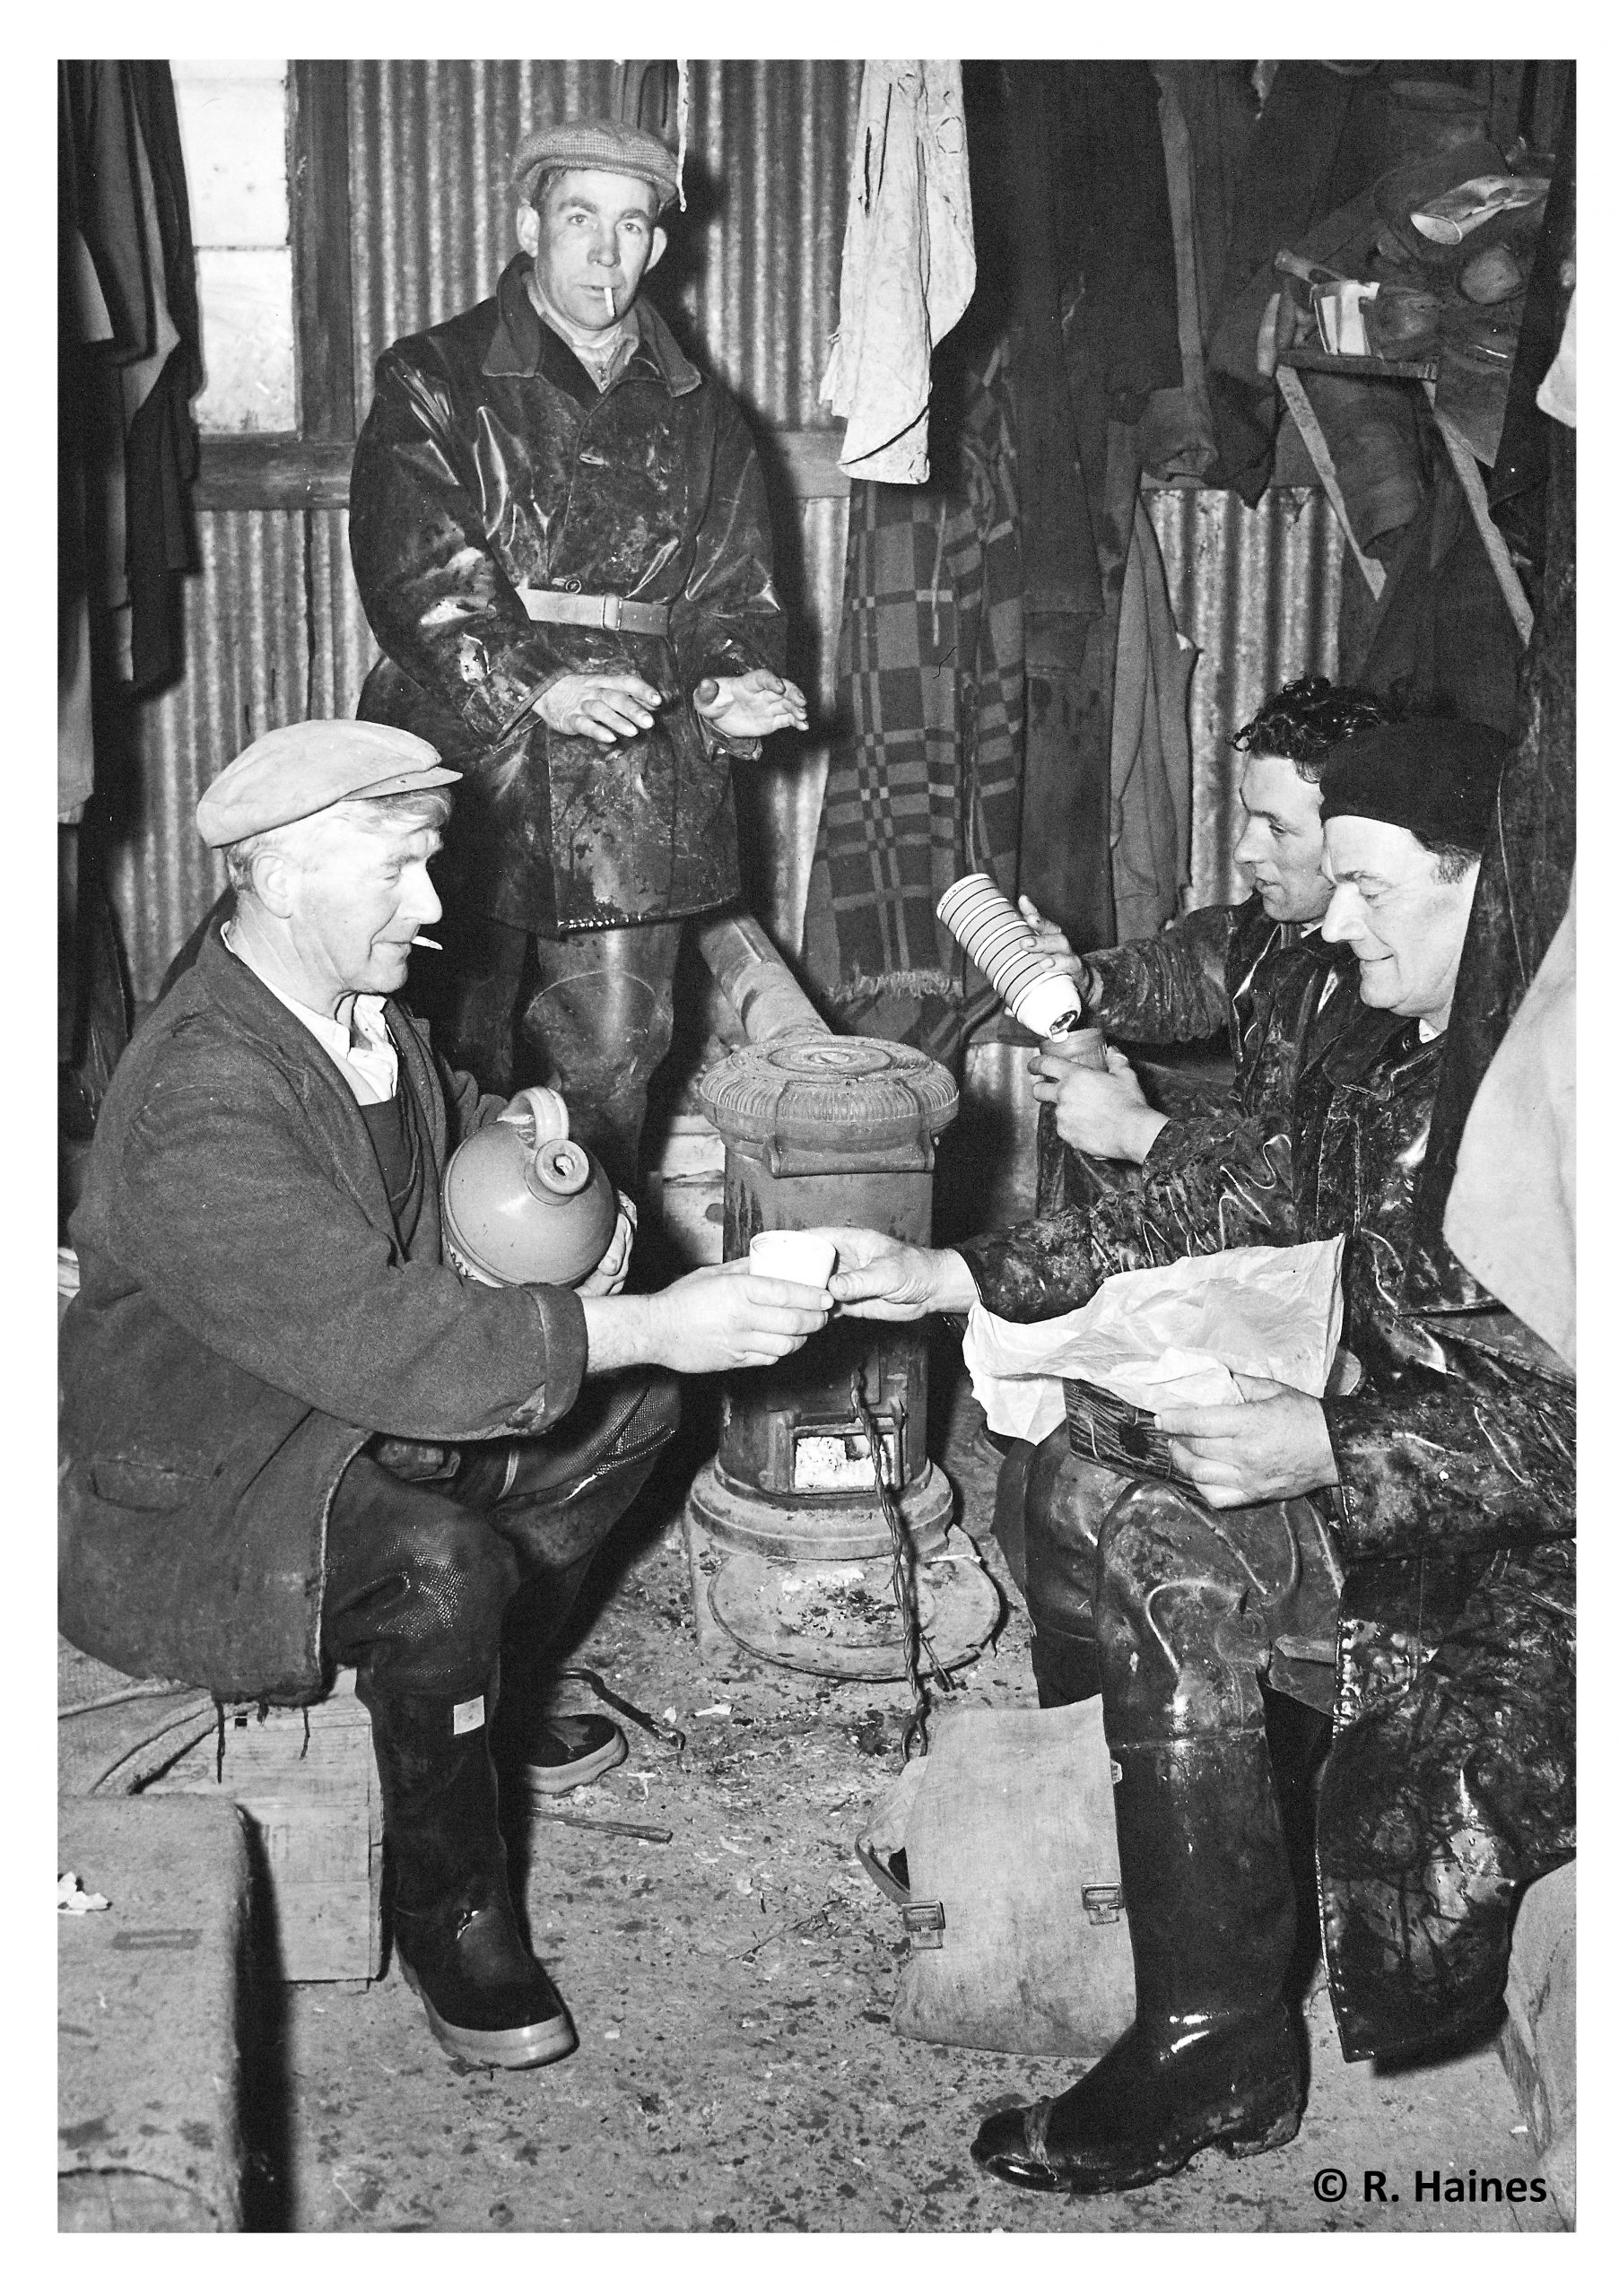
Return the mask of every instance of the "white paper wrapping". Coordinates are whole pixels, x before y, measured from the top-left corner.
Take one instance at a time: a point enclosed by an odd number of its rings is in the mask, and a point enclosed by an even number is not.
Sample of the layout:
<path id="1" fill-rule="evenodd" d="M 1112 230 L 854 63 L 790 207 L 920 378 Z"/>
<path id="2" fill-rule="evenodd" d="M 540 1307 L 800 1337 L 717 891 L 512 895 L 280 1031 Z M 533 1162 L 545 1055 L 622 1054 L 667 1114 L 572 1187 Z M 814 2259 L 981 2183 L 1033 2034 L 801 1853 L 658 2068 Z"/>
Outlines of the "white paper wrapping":
<path id="1" fill-rule="evenodd" d="M 1240 1402 L 1234 1372 L 1270 1378 L 1318 1397 L 1325 1393 L 1342 1328 L 1341 1237 L 1290 1248 L 1250 1247 L 1109 1277 L 1084 1308 L 1034 1325 L 1007 1322 L 978 1306 L 970 1315 L 963 1351 L 975 1393 L 993 1431 L 1037 1442 L 1065 1421 L 1062 1378 L 1080 1378 L 1145 1409 Z"/>

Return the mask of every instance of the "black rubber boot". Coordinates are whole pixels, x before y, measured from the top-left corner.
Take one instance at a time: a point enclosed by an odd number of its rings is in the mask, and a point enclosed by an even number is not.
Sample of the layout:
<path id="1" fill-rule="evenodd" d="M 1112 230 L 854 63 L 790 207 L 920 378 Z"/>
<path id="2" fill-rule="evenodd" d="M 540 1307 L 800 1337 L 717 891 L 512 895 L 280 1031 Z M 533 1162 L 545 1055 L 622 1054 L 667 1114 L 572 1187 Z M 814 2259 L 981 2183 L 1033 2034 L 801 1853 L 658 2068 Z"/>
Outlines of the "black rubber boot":
<path id="1" fill-rule="evenodd" d="M 1288 1853 L 1262 1730 L 1113 1748 L 1122 1773 L 1115 1790 L 1121 1872 L 1136 1971 L 1136 2016 L 1129 2031 L 1088 2074 L 1059 2097 L 996 2115 L 981 2125 L 971 2157 L 1003 2180 L 1044 2191 L 1101 2192 L 1144 2185 L 1173 2172 L 1210 2144 L 1240 2156 L 1285 2144 L 1297 2133 L 1303 2100 L 1302 2048 L 1285 1985 L 1296 1926 Z"/>
<path id="2" fill-rule="evenodd" d="M 577 2040 L 565 2008 L 520 1935 L 509 1892 L 505 1846 L 499 1827 L 496 1782 L 483 1717 L 446 1698 L 379 1692 L 362 1677 L 358 1692 L 372 1715 L 374 1750 L 382 1787 L 385 1831 L 393 1864 L 393 1935 L 402 1971 L 422 1999 L 431 2031 L 448 2053 L 467 2063 L 513 2068 L 547 2063 L 571 2051 Z"/>
<path id="3" fill-rule="evenodd" d="M 1028 1453 L 1020 1495 L 1014 1462 L 1010 1457 L 997 1486 L 996 1531 L 1014 1536 L 1012 1518 L 1021 1496 L 1024 1572 L 1022 1585 L 1032 1624 L 1031 1663 L 1039 1702 L 1043 1709 L 1077 1703 L 1101 1694 L 1102 1681 L 1094 1608 L 1098 1527 L 1116 1498 L 1128 1486 L 1123 1478 L 1072 1455 L 1066 1428 L 1060 1428 Z"/>

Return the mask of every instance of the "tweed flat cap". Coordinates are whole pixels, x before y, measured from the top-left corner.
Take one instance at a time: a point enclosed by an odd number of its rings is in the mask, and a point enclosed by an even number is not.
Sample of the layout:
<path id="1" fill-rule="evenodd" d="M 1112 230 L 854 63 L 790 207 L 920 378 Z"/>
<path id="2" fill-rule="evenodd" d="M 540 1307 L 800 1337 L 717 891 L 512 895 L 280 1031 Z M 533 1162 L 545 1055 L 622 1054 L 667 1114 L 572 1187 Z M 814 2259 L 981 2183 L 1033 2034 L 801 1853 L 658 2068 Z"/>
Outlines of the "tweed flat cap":
<path id="1" fill-rule="evenodd" d="M 380 797 L 452 783 L 462 776 L 441 763 L 439 752 L 427 742 L 408 732 L 380 724 L 344 719 L 309 721 L 275 729 L 257 739 L 214 778 L 196 805 L 196 825 L 205 843 L 215 848 L 313 814 L 346 799 Z"/>
<path id="2" fill-rule="evenodd" d="M 640 178 L 651 185 L 662 207 L 675 200 L 679 188 L 675 156 L 659 138 L 640 127 L 611 118 L 563 120 L 534 129 L 523 141 L 512 161 L 512 186 L 527 201 L 535 172 L 545 168 L 593 169 Z"/>
<path id="3" fill-rule="evenodd" d="M 1510 746 L 1507 737 L 1492 726 L 1462 720 L 1413 718 L 1354 735 L 1333 750 L 1321 775 L 1322 821 L 1345 815 L 1387 822 L 1406 828 L 1428 848 L 1449 846 L 1482 853 L 1493 815 L 1496 792 Z"/>

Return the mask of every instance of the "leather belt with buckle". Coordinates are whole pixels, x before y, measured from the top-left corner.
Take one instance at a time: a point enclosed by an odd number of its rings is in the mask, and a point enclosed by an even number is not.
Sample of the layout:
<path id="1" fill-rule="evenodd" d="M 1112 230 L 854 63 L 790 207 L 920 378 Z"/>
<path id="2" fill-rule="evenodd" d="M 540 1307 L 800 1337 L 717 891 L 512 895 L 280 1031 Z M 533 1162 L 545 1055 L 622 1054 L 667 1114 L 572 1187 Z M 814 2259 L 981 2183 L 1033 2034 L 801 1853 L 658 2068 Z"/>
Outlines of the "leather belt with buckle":
<path id="1" fill-rule="evenodd" d="M 669 610 L 666 604 L 639 604 L 615 594 L 588 594 L 564 588 L 544 588 L 518 586 L 518 594 L 531 621 L 657 637 L 666 636 L 669 627 Z"/>

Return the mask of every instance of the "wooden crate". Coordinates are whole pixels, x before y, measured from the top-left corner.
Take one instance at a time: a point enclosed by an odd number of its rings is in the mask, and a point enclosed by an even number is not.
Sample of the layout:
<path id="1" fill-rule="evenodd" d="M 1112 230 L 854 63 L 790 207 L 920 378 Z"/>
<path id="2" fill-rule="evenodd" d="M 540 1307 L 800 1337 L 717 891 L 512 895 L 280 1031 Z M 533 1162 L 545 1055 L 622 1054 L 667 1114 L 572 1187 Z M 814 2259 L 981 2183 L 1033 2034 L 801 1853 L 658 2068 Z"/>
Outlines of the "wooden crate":
<path id="1" fill-rule="evenodd" d="M 281 1974 L 292 1981 L 370 1980 L 381 1970 L 381 1811 L 369 1716 L 355 1696 L 353 1671 L 343 1670 L 329 1698 L 310 1708 L 306 1710 L 272 1708 L 262 1721 L 254 1707 L 226 1710 L 222 1776 L 216 1775 L 217 1741 L 212 1735 L 144 1790 L 148 1793 L 220 1795 L 236 1803 L 250 1819 L 257 1838 Z"/>

